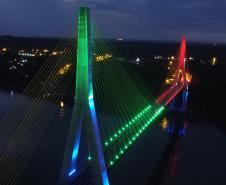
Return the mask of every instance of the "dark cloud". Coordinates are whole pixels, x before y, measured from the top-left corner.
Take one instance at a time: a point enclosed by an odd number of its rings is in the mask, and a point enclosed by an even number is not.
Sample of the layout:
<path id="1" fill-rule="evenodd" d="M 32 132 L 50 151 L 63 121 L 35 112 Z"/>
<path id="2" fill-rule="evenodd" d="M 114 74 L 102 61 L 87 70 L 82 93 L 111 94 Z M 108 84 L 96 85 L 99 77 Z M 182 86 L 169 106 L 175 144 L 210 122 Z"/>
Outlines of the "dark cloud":
<path id="1" fill-rule="evenodd" d="M 226 26 L 225 22 L 226 12 L 226 4 L 225 0 L 156 0 L 0 0 L 0 23 L 1 25 L 0 34 L 24 35 L 47 36 L 73 36 L 75 28 L 76 17 L 80 6 L 89 6 L 92 10 L 92 15 L 100 30 L 104 33 L 104 37 L 123 37 L 131 39 L 168 40 L 178 40 L 182 35 L 186 35 L 190 40 L 201 41 L 226 42 Z"/>

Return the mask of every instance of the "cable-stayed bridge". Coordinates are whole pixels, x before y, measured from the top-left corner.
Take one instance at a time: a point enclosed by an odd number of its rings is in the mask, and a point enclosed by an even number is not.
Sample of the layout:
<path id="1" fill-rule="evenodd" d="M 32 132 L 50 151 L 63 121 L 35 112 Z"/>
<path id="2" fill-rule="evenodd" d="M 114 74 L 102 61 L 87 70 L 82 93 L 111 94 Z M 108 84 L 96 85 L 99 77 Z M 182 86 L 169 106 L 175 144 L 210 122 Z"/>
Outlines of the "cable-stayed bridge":
<path id="1" fill-rule="evenodd" d="M 179 50 L 179 54 L 170 70 L 166 81 L 158 97 L 152 96 L 151 92 L 146 88 L 133 71 L 129 70 L 121 60 L 120 53 L 107 41 L 100 39 L 101 35 L 91 19 L 89 8 L 81 7 L 78 19 L 78 33 L 77 40 L 63 41 L 57 46 L 57 50 L 63 50 L 63 54 L 61 57 L 51 56 L 42 67 L 38 73 L 1 122 L 0 127 L 0 148 L 1 152 L 0 157 L 0 182 L 5 185 L 12 185 L 17 183 L 34 151 L 55 113 L 57 104 L 63 95 L 71 87 L 70 84 L 74 84 L 75 88 L 73 110 L 67 140 L 65 144 L 65 150 L 61 170 L 59 177 L 58 184 L 91 184 L 106 185 L 110 184 L 108 177 L 108 171 L 115 166 L 120 159 L 127 154 L 127 152 L 141 135 L 162 116 L 167 109 L 178 109 L 185 112 L 187 107 L 188 86 L 191 80 L 186 64 L 186 40 L 184 36 Z M 87 156 L 87 163 L 82 167 L 79 166 L 79 156 L 82 140 L 81 134 L 83 129 L 85 130 L 86 138 L 85 144 L 87 149 L 84 155 Z M 182 93 L 182 105 L 178 108 L 176 99 Z M 80 179 L 93 179 L 89 182 L 80 180 Z"/>

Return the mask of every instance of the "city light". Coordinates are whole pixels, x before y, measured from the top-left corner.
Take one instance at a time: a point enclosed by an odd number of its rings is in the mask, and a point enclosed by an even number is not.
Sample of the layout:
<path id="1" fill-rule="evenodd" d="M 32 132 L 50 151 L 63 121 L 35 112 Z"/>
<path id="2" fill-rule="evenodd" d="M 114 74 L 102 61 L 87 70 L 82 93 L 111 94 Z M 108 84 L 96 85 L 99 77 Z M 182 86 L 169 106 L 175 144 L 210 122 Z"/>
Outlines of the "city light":
<path id="1" fill-rule="evenodd" d="M 166 79 L 165 84 L 170 84 L 170 80 L 168 79 Z"/>
<path id="2" fill-rule="evenodd" d="M 192 79 L 192 75 L 190 73 L 186 73 L 186 80 L 189 84 L 190 83 Z"/>
<path id="3" fill-rule="evenodd" d="M 64 102 L 62 100 L 60 103 L 60 107 L 63 108 L 64 108 Z"/>
<path id="4" fill-rule="evenodd" d="M 100 55 L 96 56 L 96 61 L 99 62 L 104 61 L 112 57 L 112 55 L 110 54 L 106 54 L 104 55 Z"/>
<path id="5" fill-rule="evenodd" d="M 51 55 L 55 56 L 59 53 L 55 51 L 51 53 L 53 54 Z"/>
<path id="6" fill-rule="evenodd" d="M 211 63 L 213 66 L 216 65 L 217 61 L 217 58 L 215 57 L 213 57 L 211 61 Z"/>
<path id="7" fill-rule="evenodd" d="M 65 64 L 60 70 L 59 68 L 58 74 L 61 75 L 65 75 L 67 72 L 68 74 L 68 72 L 70 69 L 72 64 Z"/>
<path id="8" fill-rule="evenodd" d="M 140 57 L 136 58 L 136 62 L 140 62 L 140 58 L 138 58 Z"/>
<path id="9" fill-rule="evenodd" d="M 31 53 L 19 52 L 18 54 L 22 56 L 33 57 L 37 56 L 35 55 L 37 54 Z"/>
<path id="10" fill-rule="evenodd" d="M 7 48 L 2 48 L 2 51 L 5 52 L 7 51 Z"/>

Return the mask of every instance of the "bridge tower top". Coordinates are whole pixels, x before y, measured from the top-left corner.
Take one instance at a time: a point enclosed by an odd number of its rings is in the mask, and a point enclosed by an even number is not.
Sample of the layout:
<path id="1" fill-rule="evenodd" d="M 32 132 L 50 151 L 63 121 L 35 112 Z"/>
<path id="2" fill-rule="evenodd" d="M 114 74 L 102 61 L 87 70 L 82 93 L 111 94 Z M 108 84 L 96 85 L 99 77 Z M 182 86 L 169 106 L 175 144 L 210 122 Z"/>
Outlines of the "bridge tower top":
<path id="1" fill-rule="evenodd" d="M 177 78 L 176 78 L 174 83 L 176 84 L 180 81 L 184 83 L 184 87 L 187 88 L 188 88 L 189 83 L 191 82 L 191 78 L 192 78 L 188 71 L 187 72 L 186 63 L 187 62 L 186 55 L 186 51 L 187 47 L 186 38 L 184 35 L 181 42 L 181 44 L 179 52 L 178 62 L 178 66 L 177 70 L 176 75 Z"/>

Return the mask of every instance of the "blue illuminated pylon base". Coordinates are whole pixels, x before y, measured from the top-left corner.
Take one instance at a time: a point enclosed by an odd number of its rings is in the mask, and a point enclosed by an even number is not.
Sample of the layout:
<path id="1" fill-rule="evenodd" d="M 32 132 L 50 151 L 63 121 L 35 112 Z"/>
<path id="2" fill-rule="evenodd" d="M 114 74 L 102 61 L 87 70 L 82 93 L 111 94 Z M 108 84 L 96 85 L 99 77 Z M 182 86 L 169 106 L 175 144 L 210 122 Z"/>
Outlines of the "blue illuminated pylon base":
<path id="1" fill-rule="evenodd" d="M 187 87 L 181 92 L 182 94 L 182 100 L 180 105 L 177 105 L 177 101 L 180 96 L 175 97 L 169 105 L 169 109 L 167 110 L 174 111 L 186 112 L 187 111 L 188 101 L 188 87 Z"/>

